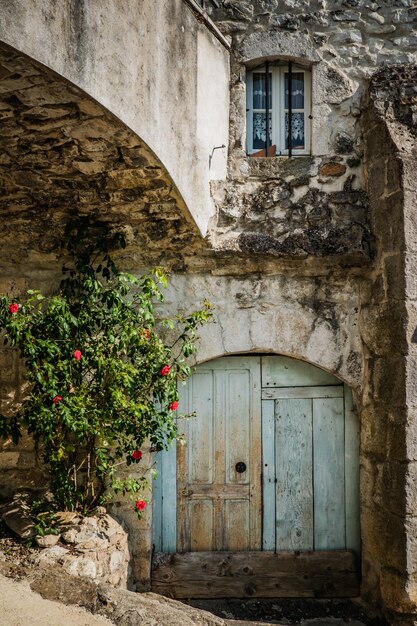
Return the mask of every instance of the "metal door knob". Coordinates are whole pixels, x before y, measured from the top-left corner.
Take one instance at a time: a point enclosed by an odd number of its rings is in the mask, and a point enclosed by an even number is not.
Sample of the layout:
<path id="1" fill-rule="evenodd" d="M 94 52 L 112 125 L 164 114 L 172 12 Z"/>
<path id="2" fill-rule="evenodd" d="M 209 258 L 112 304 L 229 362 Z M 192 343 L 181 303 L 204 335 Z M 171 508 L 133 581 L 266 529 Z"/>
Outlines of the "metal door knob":
<path id="1" fill-rule="evenodd" d="M 246 471 L 247 467 L 245 463 L 243 462 L 237 462 L 235 468 L 236 472 L 240 473 L 244 473 Z"/>

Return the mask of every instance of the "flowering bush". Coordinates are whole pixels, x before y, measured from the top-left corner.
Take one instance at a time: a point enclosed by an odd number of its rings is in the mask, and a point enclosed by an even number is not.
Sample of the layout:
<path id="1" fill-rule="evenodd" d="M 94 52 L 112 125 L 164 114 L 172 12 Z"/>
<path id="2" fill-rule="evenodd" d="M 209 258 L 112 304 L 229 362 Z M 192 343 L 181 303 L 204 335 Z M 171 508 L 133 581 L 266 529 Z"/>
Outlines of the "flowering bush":
<path id="1" fill-rule="evenodd" d="M 0 437 L 12 437 L 17 444 L 24 429 L 32 434 L 49 472 L 55 508 L 62 510 L 77 510 L 85 514 L 109 498 L 109 490 L 130 493 L 138 514 L 147 506 L 141 495 L 145 484 L 145 479 L 117 473 L 123 466 L 140 463 L 145 439 L 157 450 L 166 447 L 176 437 L 177 384 L 190 374 L 187 358 L 195 351 L 196 329 L 212 318 L 211 306 L 206 302 L 201 310 L 170 320 L 157 321 L 153 306 L 164 299 L 161 290 L 168 282 L 161 268 L 139 278 L 118 271 L 109 255 L 104 251 L 99 255 L 90 248 L 75 257 L 70 269 L 64 268 L 64 277 L 59 294 L 47 297 L 38 291 L 29 291 L 18 303 L 5 296 L 0 296 L 0 325 L 5 343 L 18 348 L 25 365 L 31 391 L 14 418 L 0 416 Z M 162 339 L 161 329 L 168 326 L 172 342 Z M 69 252 L 77 252 L 73 245 Z"/>

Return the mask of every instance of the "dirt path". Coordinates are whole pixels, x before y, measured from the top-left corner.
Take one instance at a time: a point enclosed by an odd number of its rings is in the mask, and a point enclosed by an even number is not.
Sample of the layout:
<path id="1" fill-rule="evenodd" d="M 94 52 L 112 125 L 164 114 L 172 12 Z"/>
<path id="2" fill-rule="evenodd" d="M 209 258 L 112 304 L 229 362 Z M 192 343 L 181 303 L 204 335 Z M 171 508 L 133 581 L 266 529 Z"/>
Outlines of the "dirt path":
<path id="1" fill-rule="evenodd" d="M 111 622 L 102 617 L 92 615 L 83 609 L 77 607 L 67 606 L 54 601 L 46 600 L 30 589 L 28 581 L 17 581 L 0 575 L 0 626 L 111 626 Z"/>
<path id="2" fill-rule="evenodd" d="M 0 575 L 0 626 L 111 626 L 113 623 L 103 617 L 93 615 L 81 608 L 66 605 L 53 601 L 44 599 L 32 590 L 27 579 L 16 580 Z M 329 618 L 316 618 L 299 622 L 300 626 L 342 626 L 346 625 L 346 620 Z M 221 623 L 226 623 L 230 626 L 275 626 L 279 624 L 290 624 L 287 620 L 274 621 L 274 623 L 234 620 L 228 619 Z M 178 625 L 180 622 L 177 615 L 173 615 L 172 622 L 165 616 L 164 620 L 156 619 L 153 623 L 165 626 Z M 361 621 L 349 620 L 350 626 L 365 626 Z M 194 623 L 198 624 L 208 623 L 199 616 Z M 149 615 L 144 616 L 144 622 L 149 625 Z M 142 620 L 136 623 L 140 626 Z"/>

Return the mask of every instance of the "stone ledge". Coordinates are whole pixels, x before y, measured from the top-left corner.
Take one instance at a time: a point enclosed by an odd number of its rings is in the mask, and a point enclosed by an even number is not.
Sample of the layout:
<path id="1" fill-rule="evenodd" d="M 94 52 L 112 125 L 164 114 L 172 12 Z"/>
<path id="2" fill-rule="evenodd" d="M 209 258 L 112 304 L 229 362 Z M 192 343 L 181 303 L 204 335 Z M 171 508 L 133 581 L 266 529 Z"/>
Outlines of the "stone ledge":
<path id="1" fill-rule="evenodd" d="M 72 577 L 61 570 L 49 567 L 48 570 L 40 570 L 31 573 L 31 589 L 47 599 L 62 602 L 69 605 L 73 604 L 84 607 L 91 612 L 106 617 L 116 625 L 139 624 L 146 626 L 191 626 L 197 624 L 201 626 L 225 626 L 227 622 L 207 612 L 187 606 L 179 602 L 151 593 L 140 594 L 103 585 L 96 585 L 86 578 Z"/>

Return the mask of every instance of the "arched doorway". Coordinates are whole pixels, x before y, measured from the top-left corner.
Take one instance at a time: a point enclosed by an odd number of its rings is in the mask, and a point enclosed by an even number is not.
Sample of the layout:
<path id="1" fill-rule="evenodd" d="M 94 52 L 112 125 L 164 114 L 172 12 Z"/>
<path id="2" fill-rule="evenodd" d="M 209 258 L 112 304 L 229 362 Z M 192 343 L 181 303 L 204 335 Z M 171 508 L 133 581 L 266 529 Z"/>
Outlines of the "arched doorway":
<path id="1" fill-rule="evenodd" d="M 350 389 L 334 376 L 310 364 L 283 356 L 238 356 L 219 358 L 199 366 L 181 393 L 182 409 L 197 416 L 179 423 L 185 442 L 160 455 L 159 475 L 154 492 L 154 539 L 156 552 L 172 555 L 154 558 L 153 589 L 178 597 L 249 596 L 343 596 L 356 594 L 356 571 L 354 555 L 358 556 L 360 549 L 359 514 L 359 426 L 353 407 Z"/>

